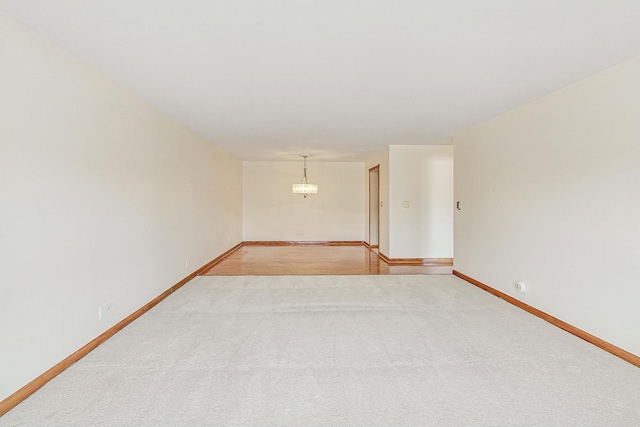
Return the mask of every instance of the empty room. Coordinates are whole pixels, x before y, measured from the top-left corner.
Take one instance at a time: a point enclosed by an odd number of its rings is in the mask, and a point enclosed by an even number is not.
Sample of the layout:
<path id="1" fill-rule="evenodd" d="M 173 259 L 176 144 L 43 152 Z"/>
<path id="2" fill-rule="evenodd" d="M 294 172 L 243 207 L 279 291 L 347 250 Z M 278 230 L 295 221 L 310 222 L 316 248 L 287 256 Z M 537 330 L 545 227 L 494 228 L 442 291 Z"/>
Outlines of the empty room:
<path id="1" fill-rule="evenodd" d="M 526 0 L 286 1 L 0 0 L 0 426 L 299 425 L 640 426 L 640 1 Z"/>

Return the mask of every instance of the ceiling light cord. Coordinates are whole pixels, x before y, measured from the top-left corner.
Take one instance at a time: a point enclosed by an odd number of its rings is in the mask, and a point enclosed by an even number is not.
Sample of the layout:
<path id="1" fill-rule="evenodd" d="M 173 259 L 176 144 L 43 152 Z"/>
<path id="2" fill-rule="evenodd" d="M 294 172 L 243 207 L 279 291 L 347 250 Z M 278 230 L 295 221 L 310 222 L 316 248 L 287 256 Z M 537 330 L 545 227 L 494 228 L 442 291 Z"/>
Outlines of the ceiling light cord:
<path id="1" fill-rule="evenodd" d="M 307 173 L 306 158 L 309 156 L 305 155 L 302 157 L 304 158 L 303 162 L 303 176 L 302 183 L 307 184 L 308 184 L 307 175 Z M 306 195 L 305 196 L 306 198 Z"/>

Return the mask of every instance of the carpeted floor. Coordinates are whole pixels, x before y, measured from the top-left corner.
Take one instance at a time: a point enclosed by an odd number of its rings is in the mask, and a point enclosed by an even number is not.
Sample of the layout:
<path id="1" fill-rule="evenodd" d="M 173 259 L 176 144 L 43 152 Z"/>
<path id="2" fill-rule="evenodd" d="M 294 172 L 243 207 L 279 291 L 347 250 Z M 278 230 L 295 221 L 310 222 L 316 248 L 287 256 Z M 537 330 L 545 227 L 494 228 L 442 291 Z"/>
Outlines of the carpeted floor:
<path id="1" fill-rule="evenodd" d="M 453 276 L 314 276 L 220 277 L 198 277 L 42 388 L 0 420 L 2 426 L 290 425 L 304 425 L 557 426 L 640 426 L 640 369 L 633 366 Z"/>

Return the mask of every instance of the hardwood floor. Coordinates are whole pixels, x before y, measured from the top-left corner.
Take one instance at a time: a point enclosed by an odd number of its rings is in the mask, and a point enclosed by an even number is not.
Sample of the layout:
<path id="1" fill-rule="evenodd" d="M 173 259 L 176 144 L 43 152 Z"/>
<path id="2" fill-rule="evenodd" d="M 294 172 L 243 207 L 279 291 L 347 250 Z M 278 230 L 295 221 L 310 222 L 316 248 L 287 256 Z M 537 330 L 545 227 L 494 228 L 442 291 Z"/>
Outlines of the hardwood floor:
<path id="1" fill-rule="evenodd" d="M 404 274 L 452 274 L 452 266 L 390 266 L 379 258 L 378 254 L 363 246 L 252 246 L 242 247 L 201 275 L 381 275 Z"/>

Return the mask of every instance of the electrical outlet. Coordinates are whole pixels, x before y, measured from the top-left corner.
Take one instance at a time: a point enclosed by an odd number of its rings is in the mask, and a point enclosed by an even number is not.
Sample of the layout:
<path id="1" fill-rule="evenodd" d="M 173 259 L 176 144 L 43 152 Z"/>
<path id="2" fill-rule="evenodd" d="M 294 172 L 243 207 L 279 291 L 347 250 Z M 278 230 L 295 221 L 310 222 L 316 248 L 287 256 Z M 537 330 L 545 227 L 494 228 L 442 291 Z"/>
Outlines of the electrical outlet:
<path id="1" fill-rule="evenodd" d="M 189 259 L 185 259 L 185 267 L 186 267 L 188 268 L 190 264 L 190 260 Z"/>
<path id="2" fill-rule="evenodd" d="M 99 307 L 98 312 L 98 320 L 102 320 L 111 315 L 113 311 L 114 307 L 114 302 L 112 301 L 110 302 L 105 304 Z"/>
<path id="3" fill-rule="evenodd" d="M 527 292 L 527 287 L 525 282 L 521 281 L 516 281 L 515 283 L 515 287 L 518 292 L 523 293 Z"/>

